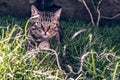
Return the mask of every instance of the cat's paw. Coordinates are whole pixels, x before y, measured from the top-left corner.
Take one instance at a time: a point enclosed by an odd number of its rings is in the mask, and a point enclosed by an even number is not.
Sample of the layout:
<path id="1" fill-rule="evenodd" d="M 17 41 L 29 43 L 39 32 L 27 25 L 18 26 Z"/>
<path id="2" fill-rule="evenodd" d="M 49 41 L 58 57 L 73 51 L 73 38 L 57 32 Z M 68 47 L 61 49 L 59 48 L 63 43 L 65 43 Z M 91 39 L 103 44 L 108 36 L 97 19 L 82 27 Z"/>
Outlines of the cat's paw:
<path id="1" fill-rule="evenodd" d="M 38 50 L 46 49 L 50 49 L 50 45 L 48 41 L 44 41 L 40 43 L 38 47 L 40 49 Z"/>

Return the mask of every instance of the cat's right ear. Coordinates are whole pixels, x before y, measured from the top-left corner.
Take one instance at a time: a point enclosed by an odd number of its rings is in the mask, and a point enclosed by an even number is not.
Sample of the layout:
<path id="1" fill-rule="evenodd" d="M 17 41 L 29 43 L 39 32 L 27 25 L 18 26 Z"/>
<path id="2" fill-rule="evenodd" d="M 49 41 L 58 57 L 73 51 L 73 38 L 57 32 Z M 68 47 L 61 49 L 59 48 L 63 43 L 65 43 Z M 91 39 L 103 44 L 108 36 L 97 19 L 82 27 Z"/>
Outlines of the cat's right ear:
<path id="1" fill-rule="evenodd" d="M 31 7 L 31 16 L 34 16 L 38 14 L 39 12 L 37 8 L 33 5 Z"/>

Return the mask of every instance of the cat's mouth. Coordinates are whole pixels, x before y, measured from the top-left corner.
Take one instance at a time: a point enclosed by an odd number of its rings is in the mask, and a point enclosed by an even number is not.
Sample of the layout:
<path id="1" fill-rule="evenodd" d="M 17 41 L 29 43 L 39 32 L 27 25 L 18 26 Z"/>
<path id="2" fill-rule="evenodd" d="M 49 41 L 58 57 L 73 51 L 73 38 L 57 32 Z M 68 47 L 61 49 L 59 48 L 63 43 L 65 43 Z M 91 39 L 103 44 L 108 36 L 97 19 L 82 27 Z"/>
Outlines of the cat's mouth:
<path id="1" fill-rule="evenodd" d="M 44 34 L 43 38 L 47 38 L 46 34 L 45 36 Z"/>
<path id="2" fill-rule="evenodd" d="M 48 38 L 48 35 L 45 34 L 41 36 L 44 38 Z"/>

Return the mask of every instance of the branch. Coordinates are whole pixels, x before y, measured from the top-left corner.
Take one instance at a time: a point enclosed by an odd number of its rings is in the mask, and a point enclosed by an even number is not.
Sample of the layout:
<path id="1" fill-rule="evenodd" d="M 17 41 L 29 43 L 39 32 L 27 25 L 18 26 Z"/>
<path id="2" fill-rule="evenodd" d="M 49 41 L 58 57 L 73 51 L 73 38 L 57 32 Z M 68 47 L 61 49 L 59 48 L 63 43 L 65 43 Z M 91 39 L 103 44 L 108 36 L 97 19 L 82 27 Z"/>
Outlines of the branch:
<path id="1" fill-rule="evenodd" d="M 59 69 L 62 73 L 66 75 L 66 72 L 63 70 L 62 69 L 60 65 L 60 64 L 57 52 L 55 50 L 48 48 L 50 49 L 44 48 L 46 49 L 42 49 L 40 50 L 45 50 L 53 52 L 56 57 L 56 61 Z"/>
<path id="2" fill-rule="evenodd" d="M 101 16 L 101 18 L 108 19 L 113 19 L 120 16 L 120 13 L 119 13 L 114 16 L 113 17 Z"/>
<path id="3" fill-rule="evenodd" d="M 56 60 L 58 68 L 62 73 L 66 75 L 67 73 L 63 70 L 62 69 L 60 65 L 60 64 L 57 52 L 55 50 L 48 48 L 44 47 L 46 48 L 39 49 L 41 48 L 34 49 L 30 51 L 28 51 L 26 55 L 24 57 L 26 60 L 30 58 L 34 56 L 34 53 L 38 53 L 45 50 L 45 51 L 49 51 L 53 52 L 56 57 Z M 27 56 L 27 59 L 26 58 Z"/>
<path id="4" fill-rule="evenodd" d="M 97 12 L 94 0 L 91 0 L 92 5 L 95 11 L 96 14 Z"/>
<path id="5" fill-rule="evenodd" d="M 75 34 L 71 37 L 71 41 L 72 40 L 81 33 L 87 30 L 85 29 L 81 29 L 83 30 L 80 30 L 74 33 Z"/>
<path id="6" fill-rule="evenodd" d="M 92 13 L 91 12 L 85 1 L 86 0 L 77 0 L 83 3 L 88 12 L 89 13 L 92 24 L 95 25 Z"/>
<path id="7" fill-rule="evenodd" d="M 80 66 L 78 72 L 74 72 L 71 66 L 69 65 L 67 65 L 68 69 L 69 67 L 70 73 L 76 74 L 80 74 L 80 73 L 83 69 L 83 65 L 85 58 L 91 54 L 96 54 L 97 58 L 98 56 L 99 55 L 95 52 L 88 52 L 86 53 L 81 57 L 80 62 Z"/>
<path id="8" fill-rule="evenodd" d="M 91 0 L 94 8 L 95 10 L 95 12 L 96 10 L 98 15 L 97 16 L 97 21 L 95 23 L 93 16 L 93 15 L 90 10 L 89 7 L 88 7 L 86 2 L 84 1 L 86 0 L 78 0 L 78 1 L 83 3 L 88 12 L 90 16 L 91 21 L 93 25 L 99 26 L 100 22 L 100 20 L 101 18 L 106 19 L 112 19 L 116 18 L 120 16 L 120 13 L 116 14 L 115 16 L 109 17 L 101 15 L 100 7 L 100 3 L 101 4 L 103 0 L 99 0 L 97 6 L 95 8 L 93 0 Z"/>
<path id="9" fill-rule="evenodd" d="M 98 18 L 96 24 L 98 27 L 100 22 L 101 16 L 100 8 L 100 4 L 101 4 L 103 0 L 100 0 L 98 3 L 97 8 L 98 9 L 96 9 L 98 14 Z"/>

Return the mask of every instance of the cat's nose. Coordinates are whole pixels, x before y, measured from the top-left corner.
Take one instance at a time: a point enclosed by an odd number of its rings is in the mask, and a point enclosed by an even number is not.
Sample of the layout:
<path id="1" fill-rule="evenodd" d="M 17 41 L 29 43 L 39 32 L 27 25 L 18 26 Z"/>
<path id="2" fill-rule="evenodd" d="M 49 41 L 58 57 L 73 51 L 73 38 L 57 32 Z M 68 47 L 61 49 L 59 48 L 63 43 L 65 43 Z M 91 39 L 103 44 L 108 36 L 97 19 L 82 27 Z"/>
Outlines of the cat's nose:
<path id="1" fill-rule="evenodd" d="M 44 31 L 46 32 L 49 31 L 49 27 L 45 26 L 47 27 L 44 27 Z"/>
<path id="2" fill-rule="evenodd" d="M 48 27 L 45 27 L 44 30 L 47 31 L 48 31 Z"/>

